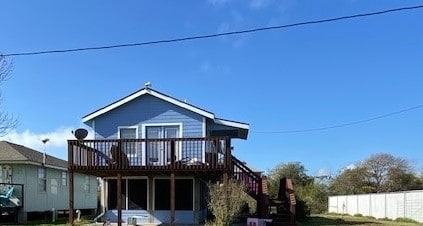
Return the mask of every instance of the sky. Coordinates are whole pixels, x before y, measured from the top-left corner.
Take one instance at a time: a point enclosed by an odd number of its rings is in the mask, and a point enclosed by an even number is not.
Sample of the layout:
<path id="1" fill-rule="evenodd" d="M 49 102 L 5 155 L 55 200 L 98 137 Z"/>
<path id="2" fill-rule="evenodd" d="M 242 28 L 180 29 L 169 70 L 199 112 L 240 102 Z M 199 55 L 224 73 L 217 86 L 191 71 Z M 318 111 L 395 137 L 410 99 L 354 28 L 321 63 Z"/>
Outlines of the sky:
<path id="1" fill-rule="evenodd" d="M 73 138 L 71 131 L 82 126 L 81 117 L 142 88 L 145 82 L 150 81 L 154 89 L 213 112 L 217 117 L 250 123 L 249 139 L 234 141 L 234 154 L 254 168 L 267 171 L 280 163 L 301 162 L 311 175 L 334 175 L 344 168 L 358 163 L 373 154 L 382 152 L 407 159 L 418 171 L 423 172 L 422 108 L 359 124 L 325 130 L 291 133 L 281 132 L 333 126 L 380 116 L 423 104 L 423 8 L 369 17 L 230 36 L 163 44 L 92 51 L 12 57 L 13 69 L 10 79 L 0 85 L 2 100 L 0 108 L 19 119 L 19 125 L 2 139 L 31 147 L 66 160 L 67 152 L 66 140 Z M 273 26 L 352 15 L 408 6 L 421 5 L 423 1 L 320 0 L 316 1 L 282 0 L 128 1 L 2 1 L 0 3 L 0 50 L 3 54 L 143 42 Z M 45 138 L 51 139 L 44 147 L 41 140 Z"/>

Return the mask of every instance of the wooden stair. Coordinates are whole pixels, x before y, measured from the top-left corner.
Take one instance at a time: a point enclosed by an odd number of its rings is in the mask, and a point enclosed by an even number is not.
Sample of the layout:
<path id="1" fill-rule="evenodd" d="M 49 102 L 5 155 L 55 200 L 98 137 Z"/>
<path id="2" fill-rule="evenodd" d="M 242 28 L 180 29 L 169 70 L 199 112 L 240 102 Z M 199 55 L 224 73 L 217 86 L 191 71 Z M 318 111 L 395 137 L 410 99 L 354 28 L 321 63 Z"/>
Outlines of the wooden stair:
<path id="1" fill-rule="evenodd" d="M 267 180 L 267 177 L 262 175 L 261 172 L 255 172 L 248 167 L 245 163 L 232 156 L 232 177 L 244 184 L 247 188 L 247 193 L 257 201 L 257 214 L 259 218 L 272 218 L 273 220 L 271 225 L 290 225 L 288 226 L 296 225 L 295 214 L 295 209 L 296 203 L 293 185 L 291 179 L 285 177 L 280 180 L 279 190 L 277 199 L 270 199 Z M 276 213 L 270 214 L 270 208 L 276 208 Z"/>

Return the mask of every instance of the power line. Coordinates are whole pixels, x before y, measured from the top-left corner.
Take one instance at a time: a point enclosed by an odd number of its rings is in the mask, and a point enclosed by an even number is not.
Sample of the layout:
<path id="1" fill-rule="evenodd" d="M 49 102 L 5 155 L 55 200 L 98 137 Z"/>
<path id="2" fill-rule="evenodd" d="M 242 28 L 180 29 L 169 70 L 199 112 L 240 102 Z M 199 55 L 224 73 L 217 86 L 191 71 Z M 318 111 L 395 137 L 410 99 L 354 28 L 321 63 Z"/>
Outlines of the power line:
<path id="1" fill-rule="evenodd" d="M 340 124 L 330 126 L 313 128 L 303 129 L 293 130 L 289 130 L 269 131 L 251 131 L 251 133 L 275 134 L 277 133 L 281 134 L 296 133 L 300 133 L 317 131 L 328 130 L 337 128 L 350 126 L 365 123 L 376 120 L 384 118 L 395 115 L 401 114 L 406 112 L 415 110 L 423 107 L 423 103 L 422 105 L 418 105 L 413 107 L 408 108 L 398 111 L 370 118 L 351 122 Z"/>
<path id="2" fill-rule="evenodd" d="M 130 47 L 160 44 L 178 42 L 188 41 L 192 40 L 213 38 L 223 36 L 237 35 L 241 34 L 250 33 L 287 28 L 307 25 L 314 24 L 331 22 L 356 18 L 372 16 L 396 12 L 401 11 L 418 9 L 423 7 L 423 5 L 415 5 L 417 6 L 404 7 L 391 9 L 380 11 L 352 15 L 333 18 L 301 22 L 283 25 L 256 28 L 245 30 L 234 31 L 203 35 L 185 37 L 152 41 L 133 43 L 120 44 L 104 46 L 92 47 L 74 48 L 68 49 L 50 50 L 29 52 L 11 53 L 7 53 L 2 56 L 8 57 L 11 56 L 20 56 L 39 55 L 44 54 L 63 53 L 83 51 L 98 50 L 117 48 Z"/>

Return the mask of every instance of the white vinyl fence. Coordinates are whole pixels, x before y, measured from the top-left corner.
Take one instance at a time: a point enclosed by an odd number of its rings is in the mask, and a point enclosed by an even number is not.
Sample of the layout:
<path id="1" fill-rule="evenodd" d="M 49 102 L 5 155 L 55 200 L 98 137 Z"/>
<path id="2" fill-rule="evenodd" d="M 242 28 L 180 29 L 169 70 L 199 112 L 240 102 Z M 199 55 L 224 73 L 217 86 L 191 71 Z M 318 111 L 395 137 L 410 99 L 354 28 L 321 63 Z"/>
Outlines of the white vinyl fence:
<path id="1" fill-rule="evenodd" d="M 414 191 L 409 191 L 390 193 L 364 194 L 356 195 L 330 196 L 328 202 L 328 212 L 333 213 L 347 214 L 350 215 L 361 214 L 364 216 L 372 216 L 376 218 L 387 218 L 391 219 L 402 218 L 409 218 L 423 223 L 423 190 L 416 190 Z"/>

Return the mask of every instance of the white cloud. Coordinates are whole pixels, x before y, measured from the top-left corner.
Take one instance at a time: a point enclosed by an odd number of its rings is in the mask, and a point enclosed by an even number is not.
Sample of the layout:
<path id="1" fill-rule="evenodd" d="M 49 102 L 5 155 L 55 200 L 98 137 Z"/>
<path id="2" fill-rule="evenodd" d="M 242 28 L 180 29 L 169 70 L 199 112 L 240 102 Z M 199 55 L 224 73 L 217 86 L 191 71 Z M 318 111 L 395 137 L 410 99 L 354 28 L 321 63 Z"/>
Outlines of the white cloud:
<path id="1" fill-rule="evenodd" d="M 269 5 L 270 5 L 271 1 L 272 0 L 251 0 L 249 4 L 249 6 L 251 9 L 258 10 L 265 8 Z"/>
<path id="2" fill-rule="evenodd" d="M 76 129 L 75 128 L 69 127 L 61 127 L 51 132 L 40 133 L 36 133 L 32 132 L 28 129 L 22 132 L 19 132 L 15 130 L 12 131 L 3 137 L 2 139 L 10 142 L 28 147 L 38 151 L 43 151 L 44 147 L 42 140 L 47 138 L 50 140 L 46 143 L 45 147 L 48 154 L 64 159 L 67 157 L 67 140 L 71 139 L 75 139 L 71 131 Z M 93 133 L 89 133 L 89 135 L 92 139 Z"/>
<path id="3" fill-rule="evenodd" d="M 347 170 L 352 170 L 357 168 L 357 165 L 353 163 L 350 164 L 345 167 L 341 169 L 341 172 Z"/>
<path id="4" fill-rule="evenodd" d="M 233 0 L 208 0 L 207 2 L 212 5 L 216 7 L 220 7 L 223 6 L 232 1 Z"/>
<path id="5" fill-rule="evenodd" d="M 316 177 L 322 177 L 326 176 L 327 177 L 331 175 L 331 170 L 328 168 L 322 168 L 318 170 L 316 174 Z"/>
<path id="6" fill-rule="evenodd" d="M 200 70 L 201 72 L 205 73 L 209 72 L 212 68 L 211 62 L 206 60 L 207 61 L 202 62 L 200 65 Z"/>

